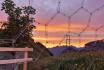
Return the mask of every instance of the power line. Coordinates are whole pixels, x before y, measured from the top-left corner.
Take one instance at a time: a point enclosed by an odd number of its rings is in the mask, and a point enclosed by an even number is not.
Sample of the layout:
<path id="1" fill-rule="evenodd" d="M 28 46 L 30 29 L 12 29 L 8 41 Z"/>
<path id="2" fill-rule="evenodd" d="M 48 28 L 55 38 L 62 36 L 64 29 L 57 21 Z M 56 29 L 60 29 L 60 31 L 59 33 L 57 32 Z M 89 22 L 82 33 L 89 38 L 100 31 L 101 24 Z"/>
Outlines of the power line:
<path id="1" fill-rule="evenodd" d="M 92 25 L 93 26 L 91 23 L 93 20 L 92 19 L 94 14 L 97 14 L 98 11 L 102 11 L 104 9 L 104 5 L 102 5 L 94 10 L 90 12 L 87 8 L 84 7 L 85 3 L 85 1 L 88 1 L 86 0 L 81 0 L 81 6 L 76 9 L 72 14 L 71 12 L 71 15 L 65 13 L 63 9 L 62 11 L 61 7 L 64 7 L 61 5 L 62 1 L 63 0 L 58 0 L 57 3 L 56 12 L 48 19 L 46 23 L 41 23 L 41 22 L 36 20 L 35 23 L 39 24 L 43 24 L 44 26 L 45 32 L 44 30 L 45 35 L 44 33 L 46 40 L 45 41 L 47 45 L 49 42 L 48 37 L 49 39 L 49 29 L 48 29 L 50 25 L 51 23 L 52 25 L 52 21 L 59 15 L 61 15 L 66 18 L 67 18 L 66 25 L 67 23 L 66 27 L 67 25 L 67 30 L 65 34 L 63 35 L 62 39 L 59 40 L 59 42 L 56 42 L 60 45 L 64 45 L 62 44 L 71 45 L 71 41 L 73 41 L 73 38 L 72 37 L 76 36 L 80 37 L 78 38 L 80 44 L 82 42 L 81 38 L 83 33 L 85 33 L 88 28 Z M 71 26 L 73 23 L 71 21 L 72 17 L 78 13 L 79 12 L 81 11 L 79 10 L 83 10 L 88 14 L 88 18 L 87 23 L 86 23 L 84 28 L 82 29 L 77 33 L 78 32 L 73 32 Z M 25 31 L 29 26 L 28 24 L 27 26 L 20 31 L 21 32 L 17 34 L 17 36 L 12 39 L 9 39 L 8 42 L 6 41 L 8 40 L 1 39 L 0 41 L 2 41 L 0 44 L 3 43 L 11 43 L 15 43 L 18 38 L 23 35 Z M 103 29 L 104 25 L 100 26 L 99 27 L 94 29 L 93 27 L 91 28 L 95 30 L 95 37 L 100 36 L 97 34 L 101 29 L 102 27 Z M 40 54 L 39 52 L 39 57 L 37 57 L 37 61 L 38 60 L 40 56 L 41 56 L 44 51 L 45 50 L 41 50 Z M 31 0 L 28 1 L 29 6 L 33 5 L 30 3 L 32 3 Z M 70 14 L 70 11 L 69 12 Z M 83 15 L 82 16 L 83 18 Z"/>
<path id="2" fill-rule="evenodd" d="M 58 45 L 62 45 L 62 43 L 68 39 L 69 41 L 74 40 L 70 38 L 70 39 L 66 37 L 69 37 L 70 35 L 70 37 L 75 35 L 79 37 L 80 38 L 78 39 L 80 44 L 82 42 L 81 38 L 83 33 L 85 33 L 86 30 L 90 27 L 91 23 L 93 17 L 91 17 L 95 14 L 96 14 L 97 11 L 101 11 L 104 7 L 104 5 L 102 5 L 91 12 L 86 8 L 84 7 L 85 3 L 85 1 L 88 1 L 86 0 L 82 0 L 81 5 L 81 7 L 80 7 L 74 11 L 71 15 L 65 14 L 65 13 L 61 11 L 61 0 L 58 0 L 57 5 L 56 13 L 53 15 L 51 17 L 45 24 L 44 27 L 45 27 L 45 31 L 46 45 L 48 42 L 49 33 L 48 28 L 51 23 L 59 14 L 67 18 L 68 20 L 67 25 L 68 23 L 67 28 L 68 26 L 66 33 L 58 43 L 60 44 Z M 75 31 L 75 33 L 71 31 L 71 24 L 73 23 L 69 22 L 72 18 L 73 16 L 77 14 L 80 10 L 84 10 L 85 12 L 89 14 L 88 19 L 88 21 L 86 25 L 82 30 L 77 33 Z M 36 59 L 36 61 L 39 60 L 40 57 L 45 50 L 41 50 L 41 51 Z M 94 30 L 97 32 L 102 28 L 104 27 L 102 26 L 101 26 L 96 29 Z M 42 24 L 44 23 L 37 22 L 35 23 Z M 72 43 L 70 42 L 69 42 L 70 44 Z M 59 65 L 60 67 L 60 62 Z M 83 18 L 83 15 L 82 16 Z"/>

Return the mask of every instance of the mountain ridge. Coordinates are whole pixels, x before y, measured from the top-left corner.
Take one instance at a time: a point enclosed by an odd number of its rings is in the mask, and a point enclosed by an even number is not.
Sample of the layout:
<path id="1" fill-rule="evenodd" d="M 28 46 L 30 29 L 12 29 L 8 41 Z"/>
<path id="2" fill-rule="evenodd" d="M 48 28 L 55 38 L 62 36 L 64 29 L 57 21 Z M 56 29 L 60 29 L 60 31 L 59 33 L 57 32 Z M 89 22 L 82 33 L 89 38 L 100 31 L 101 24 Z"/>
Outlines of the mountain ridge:
<path id="1" fill-rule="evenodd" d="M 85 46 L 81 48 L 78 48 L 75 46 L 70 45 L 72 46 L 63 46 L 65 45 L 61 46 L 57 46 L 52 48 L 48 48 L 51 53 L 53 53 L 54 56 L 60 55 L 64 53 L 71 52 L 83 52 L 96 51 L 104 51 L 104 39 L 100 40 L 98 40 L 89 42 L 85 44 Z"/>

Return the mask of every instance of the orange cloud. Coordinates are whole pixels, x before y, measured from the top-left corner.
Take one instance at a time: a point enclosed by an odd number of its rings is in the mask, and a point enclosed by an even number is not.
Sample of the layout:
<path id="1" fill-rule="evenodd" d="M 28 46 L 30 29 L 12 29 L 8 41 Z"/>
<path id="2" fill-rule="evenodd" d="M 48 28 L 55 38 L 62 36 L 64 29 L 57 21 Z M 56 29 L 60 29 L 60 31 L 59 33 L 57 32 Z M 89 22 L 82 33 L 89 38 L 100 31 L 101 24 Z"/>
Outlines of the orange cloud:
<path id="1" fill-rule="evenodd" d="M 37 41 L 41 42 L 49 48 L 50 47 L 56 46 L 59 45 L 59 44 L 62 39 L 62 37 L 60 36 L 58 37 L 54 36 L 56 37 L 51 37 L 51 36 L 47 39 L 48 43 L 46 45 L 46 38 L 44 37 L 39 36 L 39 37 L 36 36 L 32 38 L 36 41 Z M 84 44 L 90 41 L 92 41 L 96 39 L 97 40 L 100 38 L 90 37 L 84 37 L 86 38 L 82 37 L 73 37 L 75 36 L 71 37 L 71 45 L 78 46 L 76 47 L 80 47 L 84 46 Z M 66 43 L 66 41 L 64 39 L 62 43 L 61 44 L 61 45 L 65 45 Z"/>
<path id="2" fill-rule="evenodd" d="M 48 41 L 59 41 L 60 39 L 60 37 L 49 37 L 47 40 Z M 31 37 L 35 40 L 41 41 L 41 40 L 45 41 L 46 39 L 45 37 Z"/>
<path id="3" fill-rule="evenodd" d="M 58 24 L 60 25 L 57 24 L 55 25 L 48 25 L 47 30 L 50 32 L 67 32 L 68 31 L 68 27 L 67 24 Z M 80 32 L 87 26 L 83 26 L 82 24 L 76 24 L 72 23 L 70 29 L 71 32 Z M 38 25 L 36 28 L 37 31 L 45 31 L 45 26 L 43 25 Z M 87 32 L 93 32 L 94 30 L 94 28 L 93 30 L 90 26 L 86 31 Z"/>
<path id="4" fill-rule="evenodd" d="M 49 24 L 48 27 L 48 33 L 49 35 L 47 40 L 48 42 L 46 45 L 45 31 L 45 26 L 41 24 L 39 25 L 37 25 L 36 29 L 37 27 L 36 32 L 37 30 L 38 34 L 35 34 L 37 35 L 32 38 L 36 41 L 37 41 L 41 42 L 49 48 L 49 47 L 53 47 L 54 46 L 59 45 L 59 41 L 61 41 L 64 35 L 64 33 L 65 35 L 68 30 L 68 28 L 67 23 L 62 23 L 62 21 L 59 25 L 59 21 L 57 24 Z M 84 44 L 90 41 L 91 41 L 103 38 L 104 37 L 99 37 L 101 38 L 97 37 L 96 39 L 95 32 L 94 28 L 90 27 L 89 26 L 86 30 L 86 32 L 85 30 L 83 34 L 81 34 L 81 37 L 80 37 L 76 35 L 73 36 L 72 34 L 71 39 L 71 45 L 77 46 L 81 47 L 85 45 Z M 71 23 L 70 31 L 73 32 L 78 33 L 82 31 L 86 26 L 87 25 L 84 25 L 81 23 L 76 24 L 78 23 Z M 65 41 L 66 40 L 64 40 L 61 45 L 65 45 L 66 44 Z M 78 41 L 81 40 L 81 42 Z"/>

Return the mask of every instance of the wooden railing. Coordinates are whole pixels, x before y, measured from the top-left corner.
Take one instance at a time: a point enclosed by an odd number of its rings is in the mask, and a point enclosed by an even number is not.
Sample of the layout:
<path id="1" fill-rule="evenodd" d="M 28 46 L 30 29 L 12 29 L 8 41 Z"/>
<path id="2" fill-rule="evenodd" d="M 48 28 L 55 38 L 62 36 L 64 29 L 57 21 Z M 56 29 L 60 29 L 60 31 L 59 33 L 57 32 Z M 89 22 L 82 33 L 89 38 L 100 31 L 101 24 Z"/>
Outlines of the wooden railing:
<path id="1" fill-rule="evenodd" d="M 0 64 L 5 64 L 18 63 L 23 63 L 23 70 L 27 70 L 27 62 L 32 61 L 32 58 L 28 58 L 28 53 L 29 51 L 33 51 L 33 49 L 31 48 L 26 48 L 28 47 L 24 48 L 12 48 L 2 47 L 4 48 L 0 48 L 0 52 L 24 52 L 24 58 L 20 59 L 14 59 L 4 60 L 0 60 Z"/>

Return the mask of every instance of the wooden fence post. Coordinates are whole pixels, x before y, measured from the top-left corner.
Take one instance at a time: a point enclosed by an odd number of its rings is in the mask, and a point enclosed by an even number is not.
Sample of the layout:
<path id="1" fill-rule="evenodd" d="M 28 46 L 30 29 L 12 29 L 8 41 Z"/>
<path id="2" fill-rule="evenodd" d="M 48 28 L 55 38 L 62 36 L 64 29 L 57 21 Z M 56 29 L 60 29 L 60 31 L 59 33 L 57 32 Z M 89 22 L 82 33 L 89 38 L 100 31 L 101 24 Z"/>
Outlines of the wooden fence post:
<path id="1" fill-rule="evenodd" d="M 19 63 L 23 63 L 23 70 L 27 70 L 27 65 L 28 61 L 32 61 L 32 58 L 28 58 L 28 53 L 29 51 L 33 51 L 33 49 L 31 48 L 26 47 L 24 48 L 13 48 L 3 47 L 5 48 L 1 47 L 0 48 L 0 52 L 7 52 L 5 51 L 10 52 L 18 52 L 16 51 L 20 52 L 24 52 L 24 58 L 14 59 L 4 60 L 0 60 L 0 64 L 6 64 Z"/>
<path id="2" fill-rule="evenodd" d="M 23 70 L 27 70 L 27 62 L 26 60 L 23 65 Z M 24 54 L 24 59 L 26 59 L 27 61 L 28 56 L 28 51 L 25 51 Z M 27 48 L 29 47 L 24 47 Z"/>

